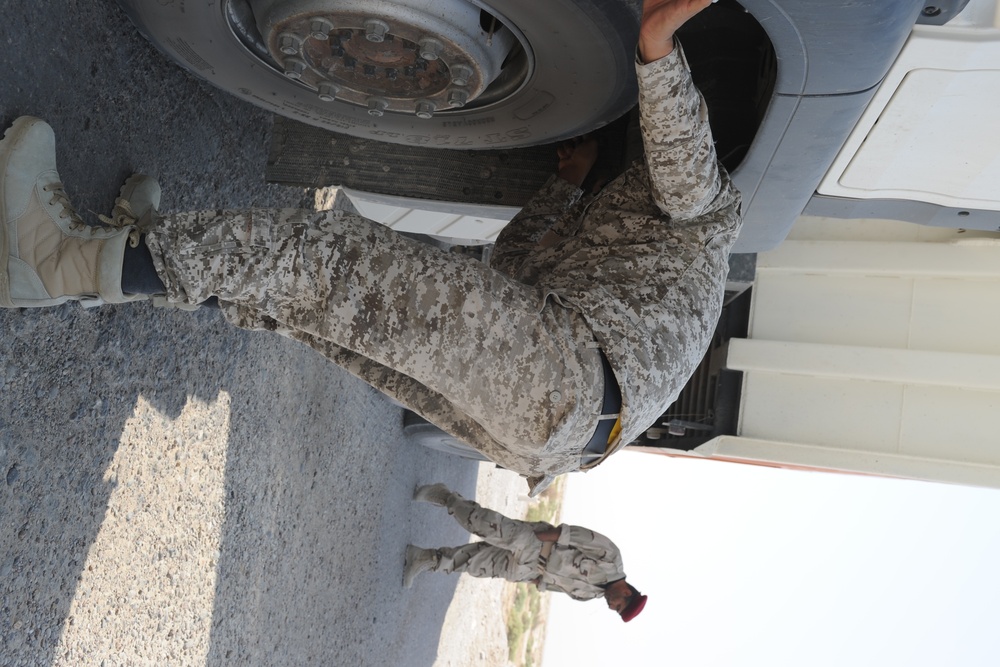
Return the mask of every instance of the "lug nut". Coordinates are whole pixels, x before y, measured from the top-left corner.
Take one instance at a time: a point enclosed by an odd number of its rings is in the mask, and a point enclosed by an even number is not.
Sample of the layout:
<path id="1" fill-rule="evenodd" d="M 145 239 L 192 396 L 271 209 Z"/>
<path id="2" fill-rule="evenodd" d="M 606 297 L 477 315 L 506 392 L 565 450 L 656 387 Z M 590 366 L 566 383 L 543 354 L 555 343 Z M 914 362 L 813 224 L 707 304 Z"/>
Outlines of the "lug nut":
<path id="1" fill-rule="evenodd" d="M 296 36 L 288 33 L 284 33 L 278 37 L 278 48 L 280 52 L 286 55 L 295 55 L 299 52 L 300 42 L 299 38 Z"/>
<path id="2" fill-rule="evenodd" d="M 469 96 L 467 91 L 458 89 L 454 89 L 449 91 L 447 100 L 450 107 L 457 108 L 462 107 L 467 103 Z"/>
<path id="3" fill-rule="evenodd" d="M 384 115 L 384 112 L 388 106 L 388 102 L 380 98 L 370 98 L 368 101 L 368 114 L 375 117 L 380 117 Z"/>
<path id="4" fill-rule="evenodd" d="M 418 56 L 429 61 L 435 60 L 439 57 L 442 47 L 440 42 L 431 38 L 424 38 L 419 41 L 418 46 Z"/>
<path id="5" fill-rule="evenodd" d="M 436 108 L 435 104 L 429 101 L 419 101 L 416 106 L 416 116 L 423 119 L 428 119 L 432 117 Z"/>
<path id="6" fill-rule="evenodd" d="M 288 58 L 284 60 L 285 76 L 291 79 L 300 79 L 307 67 L 306 62 L 299 58 Z"/>
<path id="7" fill-rule="evenodd" d="M 318 84 L 318 98 L 322 101 L 327 102 L 331 102 L 335 100 L 336 96 L 339 92 L 340 88 L 331 82 L 325 81 Z"/>
<path id="8" fill-rule="evenodd" d="M 329 33 L 335 28 L 332 22 L 325 18 L 318 17 L 311 20 L 310 25 L 311 36 L 316 39 L 323 40 L 329 39 Z"/>
<path id="9" fill-rule="evenodd" d="M 452 77 L 452 84 L 459 86 L 466 86 L 468 83 L 473 73 L 471 69 L 465 65 L 454 65 L 450 70 Z"/>
<path id="10" fill-rule="evenodd" d="M 389 29 L 388 24 L 378 19 L 371 19 L 364 22 L 365 35 L 368 40 L 375 43 L 379 43 L 383 42 Z"/>

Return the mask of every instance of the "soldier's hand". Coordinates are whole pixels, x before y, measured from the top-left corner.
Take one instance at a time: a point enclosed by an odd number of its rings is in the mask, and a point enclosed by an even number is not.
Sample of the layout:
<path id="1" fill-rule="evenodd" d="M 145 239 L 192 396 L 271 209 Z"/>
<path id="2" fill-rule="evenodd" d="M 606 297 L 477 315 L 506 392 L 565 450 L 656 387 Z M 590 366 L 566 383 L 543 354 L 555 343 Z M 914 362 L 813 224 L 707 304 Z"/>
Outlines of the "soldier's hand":
<path id="1" fill-rule="evenodd" d="M 542 530 L 536 530 L 535 534 L 538 539 L 543 542 L 551 542 L 555 543 L 559 540 L 561 533 L 561 529 L 554 527 L 550 527 Z"/>
<path id="2" fill-rule="evenodd" d="M 639 54 L 642 61 L 648 63 L 659 59 L 669 54 L 674 49 L 673 35 L 685 22 L 711 4 L 714 0 L 644 0 L 639 39 Z"/>
<path id="3" fill-rule="evenodd" d="M 557 173 L 558 177 L 579 187 L 583 182 L 596 161 L 598 154 L 598 144 L 597 139 L 589 135 L 584 135 L 561 143 L 557 148 L 557 155 L 559 160 Z"/>

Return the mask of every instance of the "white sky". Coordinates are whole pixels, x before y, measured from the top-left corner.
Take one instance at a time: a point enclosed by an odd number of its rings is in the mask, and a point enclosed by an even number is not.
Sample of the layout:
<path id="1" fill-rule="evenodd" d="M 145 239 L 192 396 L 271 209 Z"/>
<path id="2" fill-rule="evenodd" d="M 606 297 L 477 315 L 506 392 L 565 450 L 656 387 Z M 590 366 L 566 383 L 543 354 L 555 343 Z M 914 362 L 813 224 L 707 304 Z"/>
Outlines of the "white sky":
<path id="1" fill-rule="evenodd" d="M 562 521 L 592 528 L 610 537 L 621 548 L 628 580 L 651 598 L 641 616 L 626 625 L 601 601 L 576 602 L 564 595 L 551 593 L 551 610 L 543 664 L 547 667 L 606 665 L 673 665 L 687 667 L 888 667 L 997 667 L 1000 663 L 1000 491 L 880 478 L 773 469 L 712 461 L 684 460 L 626 450 L 590 473 L 568 475 Z"/>

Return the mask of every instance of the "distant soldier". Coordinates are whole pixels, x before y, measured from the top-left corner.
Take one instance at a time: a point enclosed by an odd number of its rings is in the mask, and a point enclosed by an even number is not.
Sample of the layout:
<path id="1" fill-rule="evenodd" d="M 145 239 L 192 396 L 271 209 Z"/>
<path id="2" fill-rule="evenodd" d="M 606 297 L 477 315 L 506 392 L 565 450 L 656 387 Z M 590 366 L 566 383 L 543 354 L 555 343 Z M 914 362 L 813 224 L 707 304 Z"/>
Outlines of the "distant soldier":
<path id="1" fill-rule="evenodd" d="M 515 520 L 466 499 L 441 484 L 418 487 L 413 499 L 445 507 L 460 525 L 484 540 L 457 547 L 424 549 L 408 544 L 405 554 L 403 584 L 409 589 L 418 574 L 429 571 L 449 573 L 463 572 L 480 578 L 502 578 L 510 581 L 534 583 L 539 589 L 563 592 L 577 600 L 587 600 L 603 597 L 609 608 L 618 613 L 625 623 L 635 618 L 645 606 L 647 598 L 627 582 L 618 548 L 606 537 L 588 529 L 566 524 L 555 527 L 547 523 Z"/>

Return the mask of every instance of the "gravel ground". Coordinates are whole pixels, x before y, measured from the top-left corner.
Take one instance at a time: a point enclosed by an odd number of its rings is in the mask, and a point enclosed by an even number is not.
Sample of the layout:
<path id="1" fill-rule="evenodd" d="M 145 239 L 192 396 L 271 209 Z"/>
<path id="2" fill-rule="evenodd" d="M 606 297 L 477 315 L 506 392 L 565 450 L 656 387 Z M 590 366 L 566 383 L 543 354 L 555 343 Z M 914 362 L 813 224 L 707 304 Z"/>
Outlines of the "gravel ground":
<path id="1" fill-rule="evenodd" d="M 0 387 L 0 665 L 503 665 L 506 654 L 500 584 L 428 574 L 409 592 L 399 585 L 403 546 L 411 541 L 427 546 L 462 543 L 468 536 L 438 509 L 409 502 L 414 484 L 440 480 L 505 512 L 521 512 L 523 483 L 508 472 L 423 450 L 402 435 L 399 410 L 368 387 L 318 359 L 312 352 L 271 334 L 238 332 L 212 311 L 186 313 L 136 305 L 84 310 L 72 304 L 48 310 L 0 312 Z M 114 1 L 42 0 L 6 8 L 0 27 L 6 69 L 0 83 L 0 120 L 5 126 L 22 113 L 43 117 L 55 127 L 60 172 L 75 206 L 89 218 L 110 208 L 122 180 L 136 170 L 161 179 L 164 211 L 222 207 L 295 206 L 311 201 L 311 193 L 262 183 L 271 117 L 194 79 L 164 59 L 138 35 Z"/>

